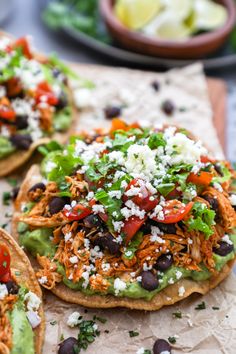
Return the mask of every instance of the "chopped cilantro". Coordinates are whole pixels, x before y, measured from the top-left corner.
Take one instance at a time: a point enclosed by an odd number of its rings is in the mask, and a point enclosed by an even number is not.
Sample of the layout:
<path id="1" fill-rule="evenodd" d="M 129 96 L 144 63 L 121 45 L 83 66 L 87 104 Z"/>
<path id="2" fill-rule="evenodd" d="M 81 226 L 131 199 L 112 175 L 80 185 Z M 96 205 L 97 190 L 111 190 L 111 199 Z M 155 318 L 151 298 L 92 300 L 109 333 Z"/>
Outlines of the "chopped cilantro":
<path id="1" fill-rule="evenodd" d="M 144 352 L 144 354 L 151 354 L 151 350 L 147 349 L 145 349 Z"/>
<path id="2" fill-rule="evenodd" d="M 220 308 L 221 307 L 213 306 L 212 305 L 212 309 L 215 310 L 219 310 Z"/>
<path id="3" fill-rule="evenodd" d="M 182 318 L 182 312 L 180 311 L 175 311 L 177 312 L 173 312 L 172 315 L 174 318 Z"/>
<path id="4" fill-rule="evenodd" d="M 13 178 L 7 178 L 7 181 L 9 184 L 10 185 L 13 187 L 16 187 L 17 185 L 17 179 Z"/>
<path id="5" fill-rule="evenodd" d="M 97 327 L 95 322 L 90 320 L 83 320 L 79 325 L 79 329 L 80 331 L 78 337 L 78 349 L 77 353 L 81 353 L 79 352 L 83 349 L 85 350 L 87 349 L 89 344 L 93 343 L 96 337 L 100 335 L 100 333 L 97 329 L 96 327 Z"/>
<path id="6" fill-rule="evenodd" d="M 60 337 L 60 341 L 62 341 L 66 338 L 64 338 L 64 334 L 62 333 Z"/>
<path id="7" fill-rule="evenodd" d="M 51 321 L 50 320 L 50 325 L 52 325 L 53 326 L 57 324 L 57 321 L 55 320 Z"/>
<path id="8" fill-rule="evenodd" d="M 160 133 L 155 133 L 151 134 L 151 135 L 148 141 L 148 145 L 150 148 L 151 149 L 155 149 L 161 146 L 165 147 L 166 146 L 166 142 L 163 136 L 163 133 L 159 132 Z"/>
<path id="9" fill-rule="evenodd" d="M 133 331 L 129 331 L 129 334 L 130 338 L 134 337 L 139 336 L 139 332 L 135 331 L 131 330 Z"/>
<path id="10" fill-rule="evenodd" d="M 94 315 L 93 320 L 96 321 L 96 320 L 104 324 L 108 321 L 106 320 L 108 319 L 104 318 Z"/>
<path id="11" fill-rule="evenodd" d="M 54 151 L 59 151 L 63 150 L 63 146 L 57 142 L 56 141 L 52 141 L 47 144 L 42 145 L 38 147 L 38 150 L 42 155 L 47 156 L 48 153 Z"/>
<path id="12" fill-rule="evenodd" d="M 7 191 L 5 191 L 4 193 L 3 191 L 2 199 L 3 205 L 8 206 L 10 205 L 11 195 L 11 193 Z"/>
<path id="13" fill-rule="evenodd" d="M 173 183 L 161 183 L 163 184 L 159 184 L 157 188 L 160 193 L 165 197 L 172 191 L 174 190 L 175 186 L 175 184 Z"/>
<path id="14" fill-rule="evenodd" d="M 219 164 L 220 168 L 221 173 L 222 171 L 222 176 L 214 177 L 213 176 L 212 183 L 221 183 L 219 184 L 226 182 L 231 179 L 232 175 L 230 171 L 227 167 L 222 164 Z"/>
<path id="15" fill-rule="evenodd" d="M 168 337 L 168 341 L 172 344 L 175 344 L 176 343 L 176 339 L 173 335 L 173 337 Z"/>
<path id="16" fill-rule="evenodd" d="M 212 210 L 208 209 L 206 205 L 202 203 L 198 202 L 195 202 L 192 211 L 193 216 L 189 217 L 191 218 L 184 222 L 188 227 L 190 231 L 195 230 L 200 231 L 204 233 L 207 239 L 215 232 L 212 230 L 212 226 L 215 225 L 215 220 L 214 222 L 215 216 L 215 212 Z"/>
<path id="17" fill-rule="evenodd" d="M 195 308 L 195 310 L 202 310 L 206 309 L 206 305 L 204 301 L 202 301 L 202 302 L 198 304 Z"/>

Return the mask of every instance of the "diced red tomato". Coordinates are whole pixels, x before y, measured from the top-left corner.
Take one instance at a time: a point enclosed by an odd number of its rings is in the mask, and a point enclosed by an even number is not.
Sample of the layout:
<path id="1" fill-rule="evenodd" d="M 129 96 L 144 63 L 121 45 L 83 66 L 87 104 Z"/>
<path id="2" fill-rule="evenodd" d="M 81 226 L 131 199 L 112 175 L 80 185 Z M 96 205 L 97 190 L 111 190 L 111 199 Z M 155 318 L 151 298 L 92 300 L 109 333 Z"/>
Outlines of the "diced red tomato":
<path id="1" fill-rule="evenodd" d="M 3 282 L 5 282 L 9 280 L 10 274 L 10 253 L 8 248 L 4 245 L 0 245 L 0 280 Z"/>
<path id="2" fill-rule="evenodd" d="M 21 93 L 22 91 L 22 87 L 21 83 L 19 79 L 15 77 L 14 77 L 10 79 L 9 79 L 6 84 L 7 90 L 7 96 L 10 97 L 15 97 Z"/>
<path id="3" fill-rule="evenodd" d="M 202 163 L 214 163 L 215 160 L 210 158 L 207 156 L 201 156 L 201 158 L 200 158 Z"/>
<path id="4" fill-rule="evenodd" d="M 12 108 L 8 106 L 4 105 L 0 105 L 0 118 L 2 118 L 10 121 L 14 121 L 16 116 L 16 114 Z"/>
<path id="5" fill-rule="evenodd" d="M 167 200 L 173 199 L 177 199 L 181 196 L 182 192 L 176 189 L 178 188 L 176 186 L 166 197 Z"/>
<path id="6" fill-rule="evenodd" d="M 108 220 L 108 215 L 105 213 L 98 213 L 99 217 L 106 223 Z"/>
<path id="7" fill-rule="evenodd" d="M 170 201 L 166 201 L 165 206 L 163 206 L 164 219 L 156 217 L 151 218 L 158 222 L 169 224 L 170 223 L 176 223 L 186 218 L 191 210 L 194 203 L 190 202 L 186 205 L 177 200 L 168 200 Z"/>
<path id="8" fill-rule="evenodd" d="M 158 199 L 156 197 L 154 200 L 150 200 L 150 197 L 152 197 L 151 193 L 148 190 L 144 185 L 140 186 L 139 180 L 137 179 L 133 179 L 128 185 L 126 189 L 126 191 L 127 191 L 133 187 L 131 186 L 138 187 L 140 187 L 140 192 L 139 194 L 141 195 L 137 195 L 130 198 L 124 194 L 123 199 L 124 202 L 130 199 L 141 209 L 146 211 L 146 212 L 150 211 L 155 208 L 158 203 Z"/>
<path id="9" fill-rule="evenodd" d="M 117 130 L 121 130 L 128 131 L 131 129 L 140 128 L 140 125 L 136 122 L 133 123 L 129 125 L 122 120 L 118 118 L 116 118 L 112 120 L 112 124 L 111 126 L 110 133 L 112 133 Z"/>
<path id="10" fill-rule="evenodd" d="M 211 182 L 213 178 L 213 176 L 210 172 L 202 171 L 197 174 L 191 173 L 190 173 L 186 181 L 197 185 L 201 185 L 208 186 Z"/>
<path id="11" fill-rule="evenodd" d="M 42 82 L 38 84 L 35 97 L 36 103 L 45 102 L 49 104 L 50 105 L 54 106 L 58 104 L 58 99 L 54 93 L 53 92 L 50 86 L 47 82 Z M 44 100 L 42 102 L 42 98 L 43 96 Z"/>
<path id="12" fill-rule="evenodd" d="M 146 220 L 146 218 L 140 219 L 140 218 L 136 216 L 133 216 L 128 219 L 129 220 L 124 221 L 124 225 L 121 230 L 125 235 L 125 242 L 127 245 L 144 223 Z"/>
<path id="13" fill-rule="evenodd" d="M 71 221 L 75 221 L 80 220 L 86 217 L 92 213 L 92 208 L 90 207 L 95 204 L 95 200 L 91 200 L 89 203 L 89 206 L 86 206 L 82 204 L 78 204 L 72 209 L 71 210 L 63 209 L 63 214 Z"/>
<path id="14" fill-rule="evenodd" d="M 12 49 L 19 48 L 21 48 L 24 56 L 28 58 L 28 59 L 32 59 L 33 57 L 33 56 L 30 49 L 29 43 L 27 39 L 28 38 L 22 37 L 18 39 L 12 44 Z"/>
<path id="15" fill-rule="evenodd" d="M 12 280 L 11 272 L 10 269 L 9 270 L 6 274 L 1 277 L 0 276 L 0 280 L 2 283 L 6 283 L 11 280 Z"/>

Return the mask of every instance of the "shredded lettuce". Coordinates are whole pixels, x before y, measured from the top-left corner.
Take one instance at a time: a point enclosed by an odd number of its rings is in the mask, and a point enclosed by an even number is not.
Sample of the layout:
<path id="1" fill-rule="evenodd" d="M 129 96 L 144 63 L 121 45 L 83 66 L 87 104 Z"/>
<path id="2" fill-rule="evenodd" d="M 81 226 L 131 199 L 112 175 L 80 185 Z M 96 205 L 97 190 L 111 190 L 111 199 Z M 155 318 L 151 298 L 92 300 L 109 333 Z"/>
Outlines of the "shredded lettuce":
<path id="1" fill-rule="evenodd" d="M 185 223 L 190 231 L 194 230 L 202 232 L 205 234 L 206 239 L 210 239 L 209 238 L 214 232 L 211 227 L 216 224 L 214 220 L 216 215 L 214 211 L 210 209 L 208 209 L 206 205 L 202 203 L 198 202 L 195 202 L 192 209 L 192 214 L 193 214 Z"/>

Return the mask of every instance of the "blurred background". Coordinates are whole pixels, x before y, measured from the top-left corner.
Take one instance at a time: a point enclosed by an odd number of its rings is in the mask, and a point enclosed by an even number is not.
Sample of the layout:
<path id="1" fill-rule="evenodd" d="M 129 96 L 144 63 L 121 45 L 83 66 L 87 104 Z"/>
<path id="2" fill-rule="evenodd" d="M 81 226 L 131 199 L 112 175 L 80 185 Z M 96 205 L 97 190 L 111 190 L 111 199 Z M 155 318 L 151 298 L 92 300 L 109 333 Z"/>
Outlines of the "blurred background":
<path id="1" fill-rule="evenodd" d="M 203 62 L 204 68 L 207 75 L 225 80 L 228 91 L 227 105 L 228 109 L 227 134 L 227 153 L 229 160 L 236 162 L 236 44 L 235 5 L 234 0 L 217 1 L 205 0 L 76 0 L 0 0 L 0 25 L 1 29 L 18 37 L 28 34 L 33 36 L 35 46 L 41 51 L 47 53 L 56 51 L 61 58 L 69 61 L 136 68 L 144 70 L 164 71 L 170 68 L 183 66 L 199 60 Z"/>

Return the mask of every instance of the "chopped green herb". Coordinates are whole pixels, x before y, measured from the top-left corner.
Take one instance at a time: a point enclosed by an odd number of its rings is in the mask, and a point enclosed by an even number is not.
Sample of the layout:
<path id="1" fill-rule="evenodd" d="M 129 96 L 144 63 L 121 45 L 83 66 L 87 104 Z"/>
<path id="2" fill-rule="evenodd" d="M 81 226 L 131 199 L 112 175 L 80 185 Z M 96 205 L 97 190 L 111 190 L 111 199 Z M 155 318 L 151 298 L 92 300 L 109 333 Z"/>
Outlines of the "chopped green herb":
<path id="1" fill-rule="evenodd" d="M 202 310 L 206 309 L 206 305 L 204 301 L 202 302 L 195 307 L 195 310 Z"/>
<path id="2" fill-rule="evenodd" d="M 214 222 L 215 217 L 215 213 L 213 210 L 206 208 L 208 207 L 204 204 L 199 202 L 195 202 L 193 207 L 192 210 L 193 216 L 188 219 L 185 223 L 188 227 L 190 231 L 195 230 L 202 231 L 205 235 L 206 239 L 208 239 L 214 232 L 212 228 L 213 225 L 215 225 L 215 220 Z"/>
<path id="3" fill-rule="evenodd" d="M 62 341 L 66 338 L 64 338 L 64 334 L 61 334 L 60 339 L 60 341 Z"/>
<path id="4" fill-rule="evenodd" d="M 51 321 L 50 320 L 50 324 L 53 326 L 57 324 L 57 321 L 55 320 Z"/>
<path id="5" fill-rule="evenodd" d="M 5 229 L 8 225 L 8 223 L 3 223 L 2 225 L 1 223 L 1 228 Z"/>
<path id="6" fill-rule="evenodd" d="M 221 307 L 213 306 L 212 305 L 212 309 L 215 310 L 219 310 L 220 308 Z"/>
<path id="7" fill-rule="evenodd" d="M 11 193 L 7 191 L 5 191 L 4 193 L 3 191 L 2 199 L 3 205 L 8 206 L 10 205 L 11 197 Z"/>
<path id="8" fill-rule="evenodd" d="M 173 337 L 168 337 L 168 341 L 172 344 L 175 344 L 176 343 L 176 339 L 173 335 Z"/>
<path id="9" fill-rule="evenodd" d="M 98 331 L 97 326 L 95 322 L 90 320 L 84 320 L 78 325 L 79 329 L 78 341 L 77 352 L 75 353 L 81 353 L 79 352 L 83 349 L 85 350 L 88 348 L 89 344 L 93 343 L 96 337 L 100 335 L 100 331 Z"/>
<path id="10" fill-rule="evenodd" d="M 17 179 L 13 178 L 7 178 L 7 182 L 13 187 L 16 187 L 17 185 Z"/>
<path id="11" fill-rule="evenodd" d="M 108 319 L 104 318 L 94 315 L 93 320 L 96 321 L 96 320 L 104 324 L 105 323 L 108 321 L 106 320 Z"/>
<path id="12" fill-rule="evenodd" d="M 181 311 L 177 311 L 173 313 L 172 312 L 172 316 L 175 318 L 182 318 L 182 312 Z"/>
<path id="13" fill-rule="evenodd" d="M 144 354 L 151 354 L 151 350 L 147 349 L 145 349 L 144 352 Z"/>
<path id="14" fill-rule="evenodd" d="M 129 336 L 132 337 L 130 338 L 135 337 L 139 335 L 139 332 L 135 331 L 129 331 Z"/>

